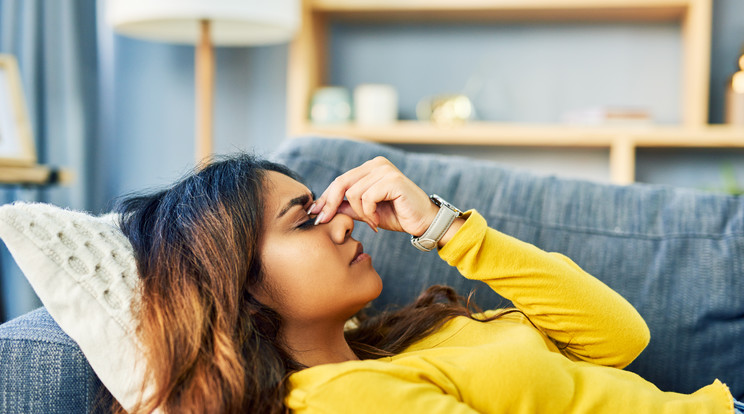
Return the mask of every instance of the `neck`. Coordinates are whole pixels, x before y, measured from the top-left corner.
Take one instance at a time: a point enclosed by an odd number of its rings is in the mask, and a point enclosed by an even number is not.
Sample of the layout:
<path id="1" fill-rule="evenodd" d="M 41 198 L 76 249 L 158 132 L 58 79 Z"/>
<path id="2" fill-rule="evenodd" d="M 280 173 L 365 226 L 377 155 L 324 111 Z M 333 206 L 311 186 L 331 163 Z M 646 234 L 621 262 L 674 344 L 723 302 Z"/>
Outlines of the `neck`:
<path id="1" fill-rule="evenodd" d="M 354 353 L 346 341 L 343 332 L 343 323 L 326 324 L 296 323 L 283 326 L 283 337 L 290 353 L 295 360 L 306 367 L 310 367 L 323 364 L 336 363 L 359 359 Z"/>

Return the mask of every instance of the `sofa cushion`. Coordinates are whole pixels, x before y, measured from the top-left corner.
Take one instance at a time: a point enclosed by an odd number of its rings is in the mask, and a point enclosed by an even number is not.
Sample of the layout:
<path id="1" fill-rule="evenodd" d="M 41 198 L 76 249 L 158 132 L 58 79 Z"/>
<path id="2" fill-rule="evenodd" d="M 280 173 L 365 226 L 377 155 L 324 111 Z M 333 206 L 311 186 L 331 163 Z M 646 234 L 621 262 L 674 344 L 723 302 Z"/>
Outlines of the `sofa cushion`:
<path id="1" fill-rule="evenodd" d="M 729 385 L 734 396 L 744 397 L 744 276 L 741 257 L 744 250 L 744 198 L 671 187 L 644 185 L 618 186 L 529 174 L 490 162 L 443 155 L 408 153 L 387 146 L 351 141 L 310 138 L 287 141 L 275 158 L 300 174 L 312 190 L 319 195 L 336 176 L 378 155 L 384 156 L 428 193 L 436 193 L 462 209 L 476 208 L 492 227 L 549 251 L 555 251 L 566 255 L 628 299 L 644 317 L 651 330 L 651 343 L 641 356 L 628 367 L 664 390 L 682 392 L 692 392 L 718 378 Z M 354 235 L 372 255 L 374 265 L 383 279 L 384 289 L 375 306 L 381 309 L 389 303 L 409 303 L 424 287 L 437 283 L 449 284 L 465 295 L 475 286 L 430 253 L 422 253 L 412 247 L 407 236 L 384 231 L 376 234 L 365 226 L 356 226 Z M 497 307 L 509 304 L 483 286 L 474 297 L 484 307 Z"/>
<path id="2" fill-rule="evenodd" d="M 88 364 L 85 357 L 75 342 L 61 330 L 44 307 L 3 324 L 0 328 L 0 392 L 0 412 L 7 413 L 48 414 L 57 413 L 108 412 L 111 405 L 110 396 Z"/>

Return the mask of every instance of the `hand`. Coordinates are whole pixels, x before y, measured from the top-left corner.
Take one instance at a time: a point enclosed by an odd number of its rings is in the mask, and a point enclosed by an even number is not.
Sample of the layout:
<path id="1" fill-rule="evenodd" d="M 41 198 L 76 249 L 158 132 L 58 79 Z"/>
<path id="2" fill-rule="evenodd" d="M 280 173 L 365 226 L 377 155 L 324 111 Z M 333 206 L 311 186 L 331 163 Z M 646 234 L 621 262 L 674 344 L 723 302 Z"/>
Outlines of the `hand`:
<path id="1" fill-rule="evenodd" d="M 310 214 L 318 214 L 316 224 L 325 223 L 331 220 L 336 213 L 346 214 L 355 220 L 364 221 L 375 231 L 379 227 L 388 230 L 405 232 L 418 237 L 425 232 L 438 212 L 438 207 L 432 203 L 427 194 L 403 174 L 388 160 L 383 157 L 377 157 L 337 177 L 321 195 L 309 211 Z"/>

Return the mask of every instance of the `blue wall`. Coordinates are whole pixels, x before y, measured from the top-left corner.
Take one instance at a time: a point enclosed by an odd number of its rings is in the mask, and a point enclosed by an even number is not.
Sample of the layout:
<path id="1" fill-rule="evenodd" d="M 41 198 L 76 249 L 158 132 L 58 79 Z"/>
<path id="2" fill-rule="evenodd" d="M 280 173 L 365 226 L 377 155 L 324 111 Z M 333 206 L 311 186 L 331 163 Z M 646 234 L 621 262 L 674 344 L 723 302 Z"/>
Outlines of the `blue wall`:
<path id="1" fill-rule="evenodd" d="M 127 193 L 166 185 L 189 170 L 194 165 L 195 129 L 194 48 L 146 41 L 115 35 L 105 21 L 105 2 L 98 0 L 98 30 L 101 107 L 100 155 L 97 159 L 101 194 L 97 199 L 96 208 L 102 210 L 108 208 L 112 199 Z M 266 155 L 278 147 L 285 135 L 285 126 L 287 45 L 249 48 L 217 48 L 216 53 L 216 78 L 214 120 L 215 151 L 220 154 L 244 149 Z"/>
<path id="2" fill-rule="evenodd" d="M 560 123 L 562 111 L 603 105 L 640 106 L 649 108 L 659 123 L 679 123 L 681 43 L 678 24 L 619 24 L 549 23 L 545 24 L 506 24 L 336 25 L 332 31 L 330 81 L 351 88 L 362 83 L 390 83 L 399 91 L 401 118 L 415 119 L 415 105 L 422 97 L 445 93 L 466 93 L 473 101 L 480 119 L 494 121 Z"/>
<path id="3" fill-rule="evenodd" d="M 550 23 L 538 25 L 507 24 L 503 25 L 333 25 L 331 40 L 330 82 L 352 88 L 358 83 L 383 82 L 395 84 L 401 96 L 401 116 L 413 119 L 415 102 L 423 96 L 442 92 L 465 91 L 471 94 L 482 119 L 534 122 L 556 122 L 564 110 L 600 104 L 647 105 L 659 123 L 679 122 L 680 45 L 678 24 L 669 23 L 565 24 Z M 100 31 L 103 121 L 100 163 L 101 179 L 106 183 L 101 202 L 126 192 L 168 183 L 186 171 L 193 162 L 194 134 L 193 47 L 160 44 L 120 37 L 101 24 Z M 252 48 L 220 48 L 217 54 L 216 151 L 250 150 L 265 154 L 275 149 L 285 137 L 287 45 Z M 720 167 L 727 162 L 741 165 L 742 151 L 640 150 L 637 169 L 638 181 L 678 184 L 699 187 L 716 187 L 720 182 Z M 467 154 L 497 160 L 542 172 L 608 180 L 606 150 L 550 151 L 514 148 L 462 148 L 427 146 L 400 146 L 407 149 Z M 713 123 L 723 121 L 723 84 L 735 69 L 735 61 L 744 42 L 744 1 L 740 0 L 714 0 L 710 119 Z M 744 182 L 744 170 L 737 170 Z"/>

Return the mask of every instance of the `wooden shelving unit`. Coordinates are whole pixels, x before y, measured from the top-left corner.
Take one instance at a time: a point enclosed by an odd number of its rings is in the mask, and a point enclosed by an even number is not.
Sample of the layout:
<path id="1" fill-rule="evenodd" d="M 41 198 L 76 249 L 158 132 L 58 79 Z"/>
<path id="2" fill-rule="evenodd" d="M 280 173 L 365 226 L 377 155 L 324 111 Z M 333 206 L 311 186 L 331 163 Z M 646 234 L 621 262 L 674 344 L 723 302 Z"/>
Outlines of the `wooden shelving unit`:
<path id="1" fill-rule="evenodd" d="M 60 184 L 64 185 L 69 184 L 74 180 L 74 176 L 72 172 L 66 169 L 59 169 L 41 165 L 35 165 L 31 166 L 0 166 L 0 185 L 27 186 L 56 185 Z"/>
<path id="2" fill-rule="evenodd" d="M 288 75 L 288 129 L 290 136 L 313 134 L 344 137 L 388 143 L 558 147 L 594 147 L 609 148 L 611 178 L 614 183 L 626 184 L 635 181 L 635 149 L 641 147 L 744 147 L 744 128 L 707 125 L 712 0 L 305 0 L 303 6 L 303 21 L 301 31 L 291 45 Z M 421 20 L 431 21 L 528 22 L 553 21 L 680 21 L 683 46 L 681 96 L 682 126 L 613 126 L 594 127 L 476 122 L 457 127 L 443 128 L 416 121 L 402 121 L 387 127 L 358 127 L 354 125 L 322 126 L 312 125 L 308 120 L 308 107 L 313 90 L 325 83 L 326 72 L 328 24 L 340 20 L 408 21 Z"/>

